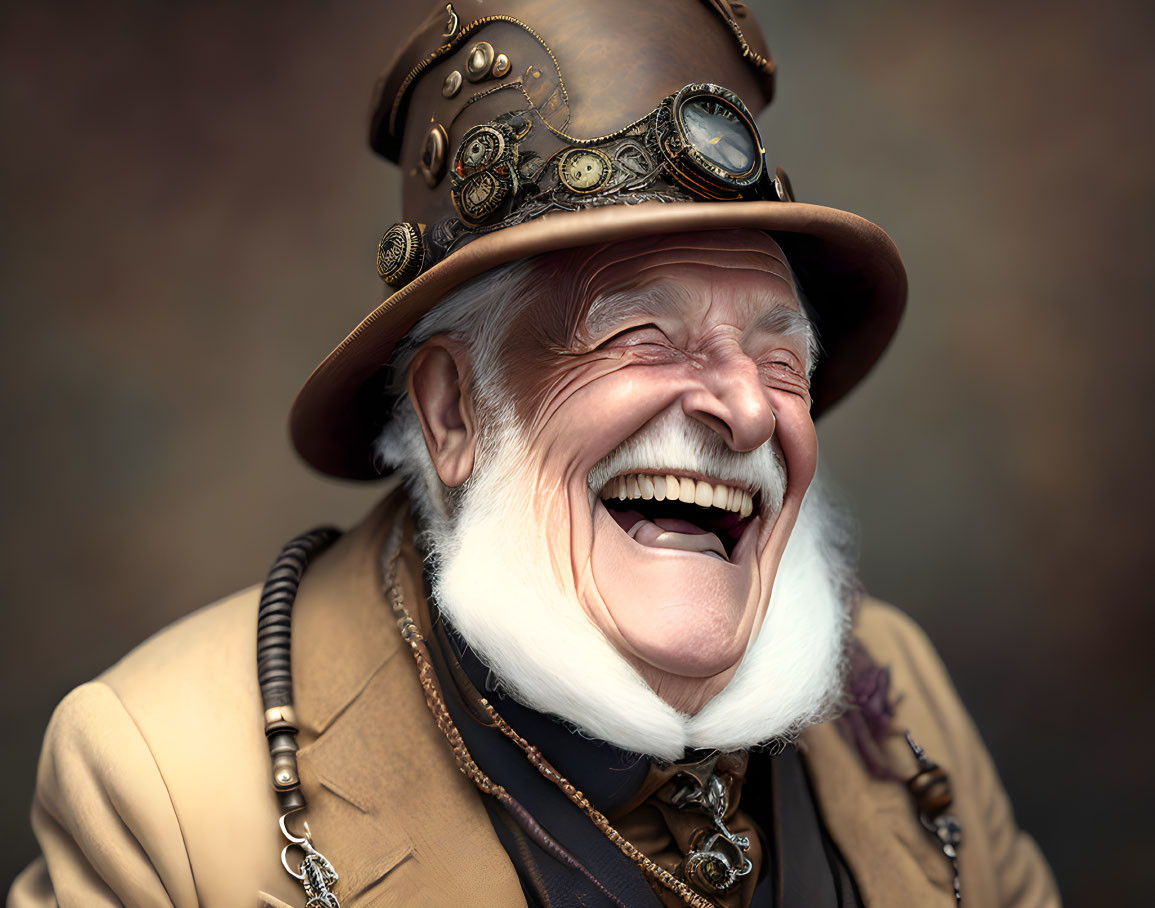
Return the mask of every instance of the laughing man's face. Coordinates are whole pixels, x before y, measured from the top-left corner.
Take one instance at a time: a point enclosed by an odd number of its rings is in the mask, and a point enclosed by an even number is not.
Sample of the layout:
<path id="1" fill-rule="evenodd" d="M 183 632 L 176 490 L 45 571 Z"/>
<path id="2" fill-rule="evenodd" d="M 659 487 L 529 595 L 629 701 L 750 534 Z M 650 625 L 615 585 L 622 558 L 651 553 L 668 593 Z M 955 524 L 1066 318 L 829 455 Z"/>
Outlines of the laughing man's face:
<path id="1" fill-rule="evenodd" d="M 551 563 L 559 584 L 571 591 L 589 618 L 664 700 L 683 712 L 695 713 L 729 681 L 764 619 L 778 565 L 816 465 L 817 447 L 808 394 L 809 333 L 783 252 L 767 235 L 752 230 L 679 235 L 569 254 L 570 301 L 556 306 L 544 298 L 536 316 L 514 330 L 507 346 L 507 380 L 537 481 L 529 488 L 508 490 L 532 508 L 547 532 Z"/>

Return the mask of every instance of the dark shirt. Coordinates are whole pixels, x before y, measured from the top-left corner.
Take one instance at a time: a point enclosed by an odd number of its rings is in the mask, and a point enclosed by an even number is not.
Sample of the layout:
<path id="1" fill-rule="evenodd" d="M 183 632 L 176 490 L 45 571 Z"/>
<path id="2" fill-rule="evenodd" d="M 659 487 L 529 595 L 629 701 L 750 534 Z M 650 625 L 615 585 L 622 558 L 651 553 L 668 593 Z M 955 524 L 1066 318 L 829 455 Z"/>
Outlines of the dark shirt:
<path id="1" fill-rule="evenodd" d="M 654 882 L 552 781 L 546 779 L 515 743 L 492 724 L 477 702 L 484 695 L 509 726 L 530 743 L 606 817 L 637 827 L 640 822 L 662 827 L 661 815 L 648 800 L 649 812 L 621 815 L 622 809 L 636 805 L 649 788 L 677 774 L 678 766 L 654 765 L 648 758 L 583 735 L 562 721 L 527 708 L 502 693 L 487 667 L 453 630 L 435 617 L 437 627 L 430 648 L 449 712 L 476 764 L 494 781 L 502 785 L 537 827 L 528 835 L 524 815 L 520 820 L 493 797 L 484 798 L 493 827 L 516 869 L 529 905 L 652 906 L 681 903 L 680 899 Z M 731 790 L 731 800 L 748 818 L 757 836 L 755 880 L 726 894 L 719 905 L 766 908 L 857 908 L 862 904 L 848 869 L 823 825 L 801 755 L 791 745 L 772 755 L 766 750 L 753 751 Z M 667 853 L 675 844 L 673 834 L 658 827 L 646 840 L 665 841 Z M 696 764 L 707 754 L 692 752 L 685 755 L 687 764 Z M 669 857 L 662 860 L 647 851 L 647 856 L 673 871 Z"/>

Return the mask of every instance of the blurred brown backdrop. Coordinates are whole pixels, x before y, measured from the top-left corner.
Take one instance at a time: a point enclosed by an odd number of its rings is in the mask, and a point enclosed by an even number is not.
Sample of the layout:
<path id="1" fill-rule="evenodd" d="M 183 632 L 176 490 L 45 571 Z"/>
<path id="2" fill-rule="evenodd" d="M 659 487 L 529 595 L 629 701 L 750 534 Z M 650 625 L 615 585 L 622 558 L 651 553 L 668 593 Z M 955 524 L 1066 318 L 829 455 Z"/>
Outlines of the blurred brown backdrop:
<path id="1" fill-rule="evenodd" d="M 1151 827 L 1151 541 L 1155 314 L 1155 64 L 1150 50 L 1155 14 L 1145 0 L 910 3 L 755 2 L 780 68 L 778 99 L 762 123 L 773 157 L 788 167 L 801 199 L 848 208 L 887 226 L 905 255 L 913 285 L 909 314 L 895 347 L 865 386 L 823 422 L 823 457 L 862 524 L 862 573 L 871 590 L 915 614 L 936 641 L 994 754 L 1023 824 L 1038 837 L 1071 904 L 1149 904 Z M 282 540 L 320 521 L 351 522 L 373 502 L 375 491 L 313 476 L 290 455 L 284 428 L 288 402 L 308 371 L 380 297 L 373 261 L 376 239 L 397 214 L 396 174 L 366 150 L 368 89 L 417 14 L 400 3 L 230 2 L 102 4 L 9 0 L 0 11 L 3 243 L 0 423 L 4 428 L 2 530 L 4 798 L 0 887 L 36 852 L 26 822 L 39 739 L 54 702 L 157 628 L 231 590 L 260 580 Z"/>

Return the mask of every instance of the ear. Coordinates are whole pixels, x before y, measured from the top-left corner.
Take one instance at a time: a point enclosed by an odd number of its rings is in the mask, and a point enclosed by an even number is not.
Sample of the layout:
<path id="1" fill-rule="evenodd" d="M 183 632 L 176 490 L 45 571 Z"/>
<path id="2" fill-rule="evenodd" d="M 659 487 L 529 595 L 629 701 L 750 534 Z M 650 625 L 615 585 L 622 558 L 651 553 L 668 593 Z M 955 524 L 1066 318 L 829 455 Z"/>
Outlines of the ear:
<path id="1" fill-rule="evenodd" d="M 476 436 L 476 417 L 469 388 L 470 360 L 463 344 L 444 334 L 429 339 L 416 353 L 409 369 L 407 381 L 408 394 L 416 410 L 433 464 L 442 482 L 449 487 L 460 486 L 473 471 Z"/>

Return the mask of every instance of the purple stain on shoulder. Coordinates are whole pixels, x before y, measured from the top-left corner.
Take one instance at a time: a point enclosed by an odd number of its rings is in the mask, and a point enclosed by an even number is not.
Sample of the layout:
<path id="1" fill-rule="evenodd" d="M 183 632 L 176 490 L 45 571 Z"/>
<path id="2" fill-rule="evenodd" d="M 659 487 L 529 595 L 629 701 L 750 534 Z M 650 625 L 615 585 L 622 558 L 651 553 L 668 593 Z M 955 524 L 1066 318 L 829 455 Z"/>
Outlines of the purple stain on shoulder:
<path id="1" fill-rule="evenodd" d="M 895 714 L 890 689 L 890 671 L 888 667 L 877 665 L 860 641 L 853 639 L 848 652 L 849 669 L 847 684 L 848 709 L 842 718 L 870 773 L 880 779 L 894 779 L 898 776 L 886 763 L 881 747 L 882 743 L 891 733 L 891 723 Z"/>

